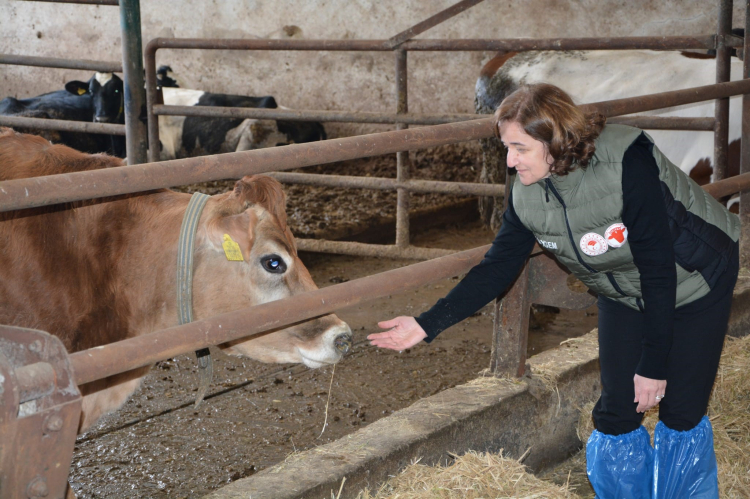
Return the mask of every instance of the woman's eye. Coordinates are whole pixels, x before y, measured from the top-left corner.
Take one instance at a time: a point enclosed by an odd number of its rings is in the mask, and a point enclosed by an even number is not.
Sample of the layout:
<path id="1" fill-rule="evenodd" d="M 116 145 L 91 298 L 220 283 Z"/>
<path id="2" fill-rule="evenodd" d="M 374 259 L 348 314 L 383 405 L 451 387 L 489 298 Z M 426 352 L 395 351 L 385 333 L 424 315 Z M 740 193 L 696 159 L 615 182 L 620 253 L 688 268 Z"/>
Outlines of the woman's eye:
<path id="1" fill-rule="evenodd" d="M 275 273 L 280 274 L 286 272 L 286 265 L 284 261 L 280 256 L 276 255 L 269 255 L 261 258 L 261 264 L 265 270 L 271 273 Z"/>

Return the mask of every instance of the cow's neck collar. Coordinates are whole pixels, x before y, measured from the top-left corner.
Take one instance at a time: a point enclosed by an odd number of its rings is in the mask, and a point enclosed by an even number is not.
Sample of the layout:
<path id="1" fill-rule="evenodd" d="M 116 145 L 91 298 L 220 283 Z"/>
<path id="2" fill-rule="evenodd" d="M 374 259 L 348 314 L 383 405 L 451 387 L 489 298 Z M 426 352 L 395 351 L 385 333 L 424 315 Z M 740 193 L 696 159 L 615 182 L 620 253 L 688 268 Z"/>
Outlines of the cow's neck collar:
<path id="1" fill-rule="evenodd" d="M 196 191 L 191 198 L 183 218 L 178 245 L 177 264 L 177 294 L 178 316 L 180 325 L 188 323 L 193 321 L 192 293 L 194 243 L 198 225 L 201 215 L 209 196 Z M 205 395 L 212 380 L 212 362 L 208 347 L 196 351 L 199 363 L 199 374 L 200 378 L 199 387 L 196 397 L 195 408 L 199 405 Z"/>

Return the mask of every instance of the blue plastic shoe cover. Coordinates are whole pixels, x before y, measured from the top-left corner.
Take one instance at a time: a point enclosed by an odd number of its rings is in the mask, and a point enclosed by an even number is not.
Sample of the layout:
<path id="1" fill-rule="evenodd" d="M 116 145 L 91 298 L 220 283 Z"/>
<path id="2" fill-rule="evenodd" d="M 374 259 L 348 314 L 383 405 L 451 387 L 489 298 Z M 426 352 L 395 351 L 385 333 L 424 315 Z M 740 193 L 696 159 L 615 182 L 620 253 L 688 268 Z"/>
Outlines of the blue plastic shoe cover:
<path id="1" fill-rule="evenodd" d="M 687 431 L 678 431 L 668 428 L 660 421 L 655 428 L 654 437 L 655 456 L 654 461 L 654 499 L 718 499 L 719 495 L 718 489 L 717 466 L 714 448 L 712 427 L 708 418 L 705 415 L 696 427 Z"/>
<path id="2" fill-rule="evenodd" d="M 641 426 L 636 430 L 626 434 L 616 436 L 604 434 L 596 430 L 591 434 L 586 447 L 587 471 L 588 477 L 596 493 L 596 499 L 651 499 L 653 472 L 653 449 L 650 443 L 650 437 L 645 427 Z"/>

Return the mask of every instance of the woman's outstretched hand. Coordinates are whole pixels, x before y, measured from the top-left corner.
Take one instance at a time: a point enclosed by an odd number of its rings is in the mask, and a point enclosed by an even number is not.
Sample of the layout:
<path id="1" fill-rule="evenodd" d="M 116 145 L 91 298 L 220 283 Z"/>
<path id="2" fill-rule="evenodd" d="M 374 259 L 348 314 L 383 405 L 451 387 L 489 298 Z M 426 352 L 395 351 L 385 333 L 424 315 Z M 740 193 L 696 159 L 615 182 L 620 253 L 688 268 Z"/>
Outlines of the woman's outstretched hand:
<path id="1" fill-rule="evenodd" d="M 396 318 L 378 323 L 379 328 L 391 328 L 390 330 L 380 333 L 369 334 L 367 338 L 373 346 L 391 349 L 400 351 L 415 345 L 427 337 L 426 333 L 413 317 L 401 316 Z"/>

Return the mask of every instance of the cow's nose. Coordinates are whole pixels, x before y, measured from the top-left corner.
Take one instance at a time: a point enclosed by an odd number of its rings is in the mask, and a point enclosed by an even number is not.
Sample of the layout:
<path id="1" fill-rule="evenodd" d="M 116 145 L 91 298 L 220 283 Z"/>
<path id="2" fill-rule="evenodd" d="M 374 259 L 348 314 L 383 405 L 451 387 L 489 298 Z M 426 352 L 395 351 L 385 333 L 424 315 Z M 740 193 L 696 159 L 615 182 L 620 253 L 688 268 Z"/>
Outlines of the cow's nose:
<path id="1" fill-rule="evenodd" d="M 100 123 L 105 123 L 109 121 L 107 117 L 103 116 L 96 116 L 94 119 L 95 122 Z"/>
<path id="2" fill-rule="evenodd" d="M 352 343 L 352 337 L 350 333 L 345 333 L 338 336 L 334 339 L 334 345 L 336 349 L 344 355 L 347 354 L 351 347 Z"/>

